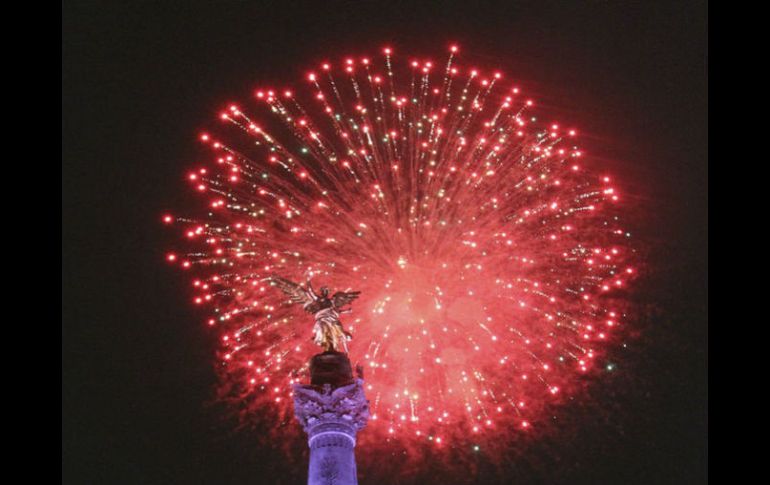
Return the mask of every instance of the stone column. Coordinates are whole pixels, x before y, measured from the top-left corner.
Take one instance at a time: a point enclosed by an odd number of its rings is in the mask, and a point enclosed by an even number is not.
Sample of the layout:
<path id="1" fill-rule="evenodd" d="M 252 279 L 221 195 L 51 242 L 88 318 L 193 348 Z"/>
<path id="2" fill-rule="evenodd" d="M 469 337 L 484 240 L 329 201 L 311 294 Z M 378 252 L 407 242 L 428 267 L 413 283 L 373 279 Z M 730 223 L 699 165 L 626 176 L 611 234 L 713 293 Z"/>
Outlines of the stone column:
<path id="1" fill-rule="evenodd" d="M 314 357 L 311 363 L 311 385 L 294 385 L 295 415 L 307 434 L 310 451 L 308 485 L 358 485 L 354 450 L 357 432 L 365 426 L 369 417 L 369 404 L 365 397 L 363 386 L 363 380 L 359 377 L 353 380 L 350 369 L 350 363 L 345 354 L 335 353 L 324 353 Z"/>

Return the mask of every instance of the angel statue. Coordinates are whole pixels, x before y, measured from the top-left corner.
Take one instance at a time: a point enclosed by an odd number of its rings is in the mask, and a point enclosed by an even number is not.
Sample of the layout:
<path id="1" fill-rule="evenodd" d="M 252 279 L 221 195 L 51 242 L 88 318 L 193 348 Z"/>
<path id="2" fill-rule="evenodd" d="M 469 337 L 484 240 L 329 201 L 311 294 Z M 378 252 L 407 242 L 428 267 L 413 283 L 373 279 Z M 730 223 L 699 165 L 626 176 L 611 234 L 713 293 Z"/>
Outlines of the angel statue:
<path id="1" fill-rule="evenodd" d="M 339 319 L 341 313 L 350 313 L 351 309 L 343 309 L 359 296 L 360 291 L 344 292 L 338 291 L 329 298 L 329 289 L 325 286 L 320 288 L 320 294 L 316 294 L 313 289 L 309 277 L 305 286 L 304 286 L 275 275 L 270 278 L 271 282 L 289 296 L 293 303 L 302 304 L 304 310 L 309 313 L 314 314 L 315 322 L 313 329 L 314 335 L 313 339 L 316 344 L 323 347 L 325 351 L 348 352 L 347 343 L 353 336 L 344 329 Z"/>

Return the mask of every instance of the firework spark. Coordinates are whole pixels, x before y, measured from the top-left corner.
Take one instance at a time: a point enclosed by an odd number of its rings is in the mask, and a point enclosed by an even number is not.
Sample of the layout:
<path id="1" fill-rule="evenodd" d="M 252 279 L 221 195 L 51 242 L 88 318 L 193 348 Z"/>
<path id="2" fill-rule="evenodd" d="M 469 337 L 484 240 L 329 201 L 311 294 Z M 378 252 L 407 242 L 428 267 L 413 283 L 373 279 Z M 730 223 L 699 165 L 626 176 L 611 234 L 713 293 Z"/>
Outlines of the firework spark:
<path id="1" fill-rule="evenodd" d="M 398 58 L 389 47 L 376 58 L 348 58 L 339 63 L 325 63 L 306 75 L 306 86 L 298 90 L 259 89 L 249 108 L 232 105 L 219 115 L 225 127 L 199 138 L 213 153 L 211 165 L 189 172 L 190 183 L 208 202 L 208 215 L 199 219 L 165 215 L 164 222 L 182 228 L 187 241 L 181 251 L 168 254 L 168 261 L 194 273 L 195 302 L 211 311 L 207 322 L 222 340 L 219 356 L 228 395 L 246 402 L 253 415 L 268 410 L 291 416 L 291 383 L 301 380 L 310 356 L 319 350 L 310 343 L 312 318 L 286 302 L 284 296 L 265 280 L 274 273 L 300 281 L 313 274 L 315 284 L 363 291 L 344 324 L 354 333 L 350 356 L 365 367 L 373 417 L 361 438 L 373 442 L 440 448 L 460 444 L 476 451 L 486 435 L 496 440 L 535 430 L 545 407 L 577 392 L 576 382 L 606 366 L 602 357 L 623 317 L 624 289 L 634 274 L 627 233 L 618 220 L 619 196 L 609 177 L 584 171 L 574 129 L 535 118 L 533 102 L 498 72 L 485 72 L 457 64 L 458 47 L 452 46 L 447 63 Z"/>

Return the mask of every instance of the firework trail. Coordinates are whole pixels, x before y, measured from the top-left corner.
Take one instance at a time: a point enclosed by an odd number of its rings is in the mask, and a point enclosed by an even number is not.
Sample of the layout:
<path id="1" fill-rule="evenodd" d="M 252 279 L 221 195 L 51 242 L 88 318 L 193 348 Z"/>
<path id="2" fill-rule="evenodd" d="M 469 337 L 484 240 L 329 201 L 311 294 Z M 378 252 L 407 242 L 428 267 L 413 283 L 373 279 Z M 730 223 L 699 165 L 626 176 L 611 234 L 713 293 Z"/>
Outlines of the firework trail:
<path id="1" fill-rule="evenodd" d="M 301 91 L 258 89 L 251 107 L 229 106 L 220 116 L 224 126 L 199 138 L 212 151 L 212 163 L 189 173 L 189 181 L 208 203 L 208 213 L 199 219 L 165 215 L 164 222 L 181 228 L 187 241 L 167 259 L 194 274 L 195 302 L 211 313 L 207 321 L 221 340 L 219 360 L 227 397 L 239 400 L 253 416 L 270 411 L 291 419 L 291 384 L 303 378 L 310 355 L 321 351 L 310 342 L 312 320 L 266 280 L 273 273 L 301 282 L 312 275 L 317 286 L 363 291 L 342 323 L 354 334 L 350 357 L 364 366 L 373 417 L 360 439 L 379 443 L 436 449 L 504 439 L 535 431 L 546 407 L 574 395 L 584 377 L 605 368 L 604 350 L 612 344 L 615 328 L 623 324 L 625 289 L 634 272 L 627 233 L 617 218 L 619 197 L 608 176 L 584 171 L 575 130 L 535 118 L 533 102 L 500 75 L 457 65 L 457 47 L 451 47 L 447 64 L 399 58 L 387 47 L 377 59 L 354 58 L 310 72 Z"/>

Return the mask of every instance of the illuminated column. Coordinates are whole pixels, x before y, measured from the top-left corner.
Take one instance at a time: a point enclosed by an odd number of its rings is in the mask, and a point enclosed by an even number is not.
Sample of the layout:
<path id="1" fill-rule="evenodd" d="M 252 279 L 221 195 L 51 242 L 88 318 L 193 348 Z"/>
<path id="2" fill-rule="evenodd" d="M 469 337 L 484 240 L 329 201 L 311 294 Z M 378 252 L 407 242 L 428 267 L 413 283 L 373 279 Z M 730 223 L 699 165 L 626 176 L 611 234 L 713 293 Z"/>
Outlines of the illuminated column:
<path id="1" fill-rule="evenodd" d="M 365 426 L 369 417 L 369 404 L 365 397 L 362 378 L 352 379 L 349 360 L 344 354 L 334 353 L 326 353 L 315 356 L 311 362 L 311 385 L 294 385 L 295 415 L 307 434 L 310 451 L 308 479 L 308 485 L 354 485 L 358 484 L 354 451 L 357 432 Z"/>

